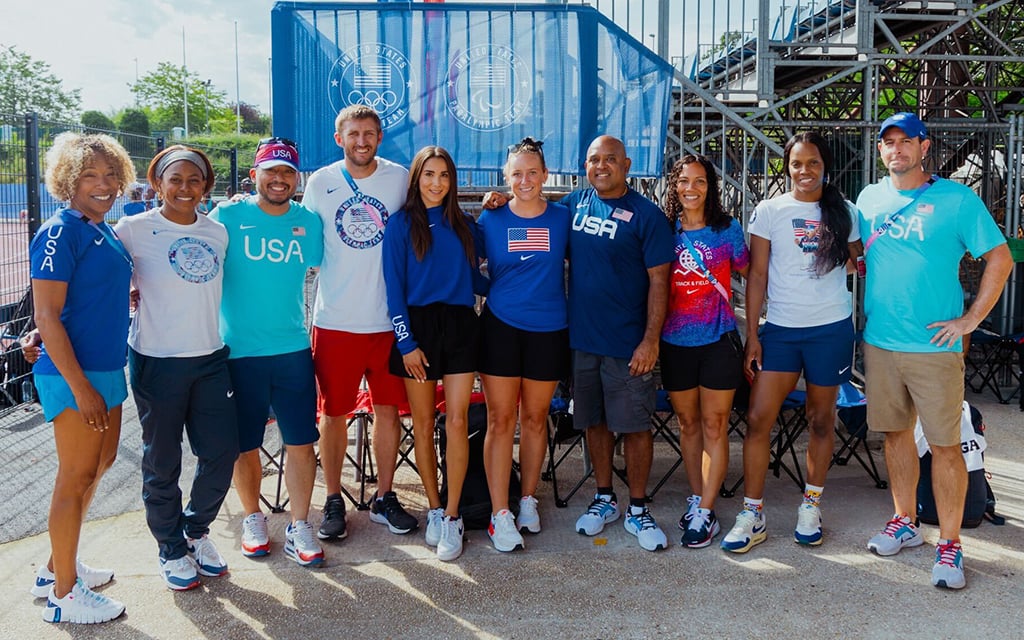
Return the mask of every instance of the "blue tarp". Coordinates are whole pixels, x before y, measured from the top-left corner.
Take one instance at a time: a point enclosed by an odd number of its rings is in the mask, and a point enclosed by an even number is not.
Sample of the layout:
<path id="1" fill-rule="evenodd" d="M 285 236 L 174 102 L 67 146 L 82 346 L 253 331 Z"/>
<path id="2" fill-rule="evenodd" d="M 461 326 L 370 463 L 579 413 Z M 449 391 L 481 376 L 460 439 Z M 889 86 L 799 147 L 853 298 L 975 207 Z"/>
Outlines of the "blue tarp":
<path id="1" fill-rule="evenodd" d="M 380 155 L 407 165 L 418 148 L 434 143 L 447 148 L 460 170 L 497 170 L 504 164 L 507 147 L 527 135 L 542 139 L 549 170 L 558 173 L 582 173 L 585 150 L 595 136 L 607 133 L 625 140 L 635 176 L 661 176 L 672 80 L 672 67 L 592 8 L 583 6 L 350 3 L 314 3 L 278 2 L 272 13 L 272 64 L 274 131 L 299 143 L 302 170 L 314 170 L 342 156 L 333 139 L 335 116 L 340 109 L 355 103 L 371 105 L 381 117 L 385 128 Z"/>

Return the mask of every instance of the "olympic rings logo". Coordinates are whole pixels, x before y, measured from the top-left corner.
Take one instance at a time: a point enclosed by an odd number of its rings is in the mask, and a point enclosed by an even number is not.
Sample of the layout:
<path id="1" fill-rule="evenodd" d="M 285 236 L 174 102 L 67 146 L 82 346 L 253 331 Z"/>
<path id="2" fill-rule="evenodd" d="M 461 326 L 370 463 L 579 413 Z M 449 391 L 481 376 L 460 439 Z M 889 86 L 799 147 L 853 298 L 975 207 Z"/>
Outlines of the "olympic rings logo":
<path id="1" fill-rule="evenodd" d="M 374 235 L 378 233 L 379 227 L 374 223 L 368 223 L 362 224 L 350 223 L 346 228 L 347 233 L 353 237 L 362 238 L 372 237 Z"/>
<path id="2" fill-rule="evenodd" d="M 384 113 L 398 104 L 399 99 L 396 93 L 389 89 L 384 91 L 370 90 L 365 91 L 357 90 L 350 91 L 347 97 L 350 104 L 363 104 L 372 108 L 379 114 Z"/>
<path id="3" fill-rule="evenodd" d="M 201 259 L 199 260 L 187 260 L 180 264 L 182 264 L 183 269 L 191 273 L 201 274 L 209 271 L 213 265 L 213 261 L 209 259 Z"/>
<path id="4" fill-rule="evenodd" d="M 188 237 L 182 237 L 173 242 L 168 250 L 168 260 L 174 272 L 189 283 L 202 283 L 210 281 L 217 276 L 220 270 L 220 258 L 212 246 L 200 239 Z"/>

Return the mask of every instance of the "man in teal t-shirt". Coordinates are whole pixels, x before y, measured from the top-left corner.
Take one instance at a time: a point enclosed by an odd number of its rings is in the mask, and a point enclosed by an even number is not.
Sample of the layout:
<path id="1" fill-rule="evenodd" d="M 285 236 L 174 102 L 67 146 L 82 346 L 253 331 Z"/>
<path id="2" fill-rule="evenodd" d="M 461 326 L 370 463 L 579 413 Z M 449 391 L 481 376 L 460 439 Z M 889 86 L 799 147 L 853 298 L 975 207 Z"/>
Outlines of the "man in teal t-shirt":
<path id="1" fill-rule="evenodd" d="M 237 202 L 218 206 L 209 216 L 226 227 L 229 239 L 225 261 L 220 327 L 223 339 L 230 349 L 229 364 L 237 406 L 240 452 L 233 478 L 246 515 L 243 521 L 242 552 L 249 557 L 266 555 L 270 548 L 266 520 L 258 506 L 262 471 L 259 454 L 269 413 L 272 408 L 287 450 L 288 467 L 285 480 L 290 500 L 292 521 L 286 528 L 284 553 L 302 566 L 321 564 L 324 554 L 307 519 L 316 470 L 316 459 L 313 447 L 319 436 L 316 426 L 316 389 L 309 338 L 305 323 L 304 289 L 308 269 L 319 266 L 323 253 L 323 231 L 320 217 L 291 199 L 298 184 L 298 153 L 293 142 L 280 138 L 261 140 L 251 174 L 258 193 Z"/>
<path id="2" fill-rule="evenodd" d="M 972 333 L 997 302 L 1013 263 L 1004 237 L 980 199 L 964 185 L 930 175 L 922 166 L 931 144 L 924 124 L 912 113 L 898 113 L 882 123 L 877 148 L 890 176 L 862 190 L 857 202 L 866 263 L 864 352 L 869 425 L 872 430 L 886 433 L 885 452 L 895 513 L 880 533 L 870 539 L 867 548 L 882 556 L 894 555 L 904 547 L 923 545 L 923 536 L 917 527 L 916 493 L 920 470 L 913 427 L 919 418 L 933 455 L 933 487 L 940 523 L 932 583 L 941 588 L 959 589 L 966 586 L 959 535 L 968 478 L 960 447 L 960 419 L 964 390 L 962 336 Z M 965 314 L 958 268 L 961 259 L 967 251 L 987 262 L 975 301 Z"/>

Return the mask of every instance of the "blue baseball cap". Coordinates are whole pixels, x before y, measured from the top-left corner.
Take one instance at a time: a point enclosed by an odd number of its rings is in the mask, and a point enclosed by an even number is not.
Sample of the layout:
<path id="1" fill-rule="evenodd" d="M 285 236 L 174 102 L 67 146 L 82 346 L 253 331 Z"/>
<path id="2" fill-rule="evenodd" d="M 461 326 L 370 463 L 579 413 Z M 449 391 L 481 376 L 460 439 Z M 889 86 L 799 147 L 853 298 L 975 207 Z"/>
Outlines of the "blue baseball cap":
<path id="1" fill-rule="evenodd" d="M 910 138 L 916 137 L 923 140 L 928 138 L 927 130 L 923 122 L 915 114 L 907 112 L 902 112 L 893 115 L 888 118 L 882 123 L 879 135 L 879 140 L 881 140 L 886 131 L 892 127 L 898 127 Z"/>

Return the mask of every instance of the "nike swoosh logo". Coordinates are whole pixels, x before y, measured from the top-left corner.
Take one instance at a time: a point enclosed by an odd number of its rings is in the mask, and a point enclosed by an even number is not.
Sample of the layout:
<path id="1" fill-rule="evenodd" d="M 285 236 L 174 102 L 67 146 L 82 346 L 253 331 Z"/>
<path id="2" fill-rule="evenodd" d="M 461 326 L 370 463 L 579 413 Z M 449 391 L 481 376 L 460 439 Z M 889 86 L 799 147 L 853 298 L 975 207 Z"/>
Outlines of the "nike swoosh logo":
<path id="1" fill-rule="evenodd" d="M 226 393 L 227 398 L 231 398 L 234 396 L 234 392 L 235 391 L 231 390 Z"/>
<path id="2" fill-rule="evenodd" d="M 256 225 L 240 225 L 239 228 L 241 230 L 246 230 L 256 228 Z"/>
<path id="3" fill-rule="evenodd" d="M 432 223 L 428 225 L 430 227 L 428 228 L 432 228 L 435 227 L 436 223 Z"/>
<path id="4" fill-rule="evenodd" d="M 691 295 L 696 292 L 700 290 L 699 289 L 695 289 L 689 290 L 689 289 L 686 291 L 687 295 Z"/>
<path id="5" fill-rule="evenodd" d="M 850 369 L 850 366 L 847 366 L 840 370 L 839 370 L 838 374 L 841 375 L 843 374 Z"/>
<path id="6" fill-rule="evenodd" d="M 532 255 L 526 255 L 520 256 L 520 261 L 525 261 L 529 259 L 534 257 L 535 254 L 530 254 Z"/>
<path id="7" fill-rule="evenodd" d="M 468 439 L 470 439 L 475 436 L 481 433 L 484 430 L 478 430 L 468 434 L 467 440 Z"/>
<path id="8" fill-rule="evenodd" d="M 576 210 L 583 209 L 589 208 L 589 204 L 584 204 L 580 203 L 576 205 Z"/>
<path id="9" fill-rule="evenodd" d="M 328 188 L 326 191 L 327 194 L 331 194 L 341 188 L 342 187 L 335 187 L 333 188 Z"/>
<path id="10" fill-rule="evenodd" d="M 98 239 L 94 240 L 94 244 L 98 246 L 101 246 L 103 242 L 103 238 L 96 238 Z"/>

